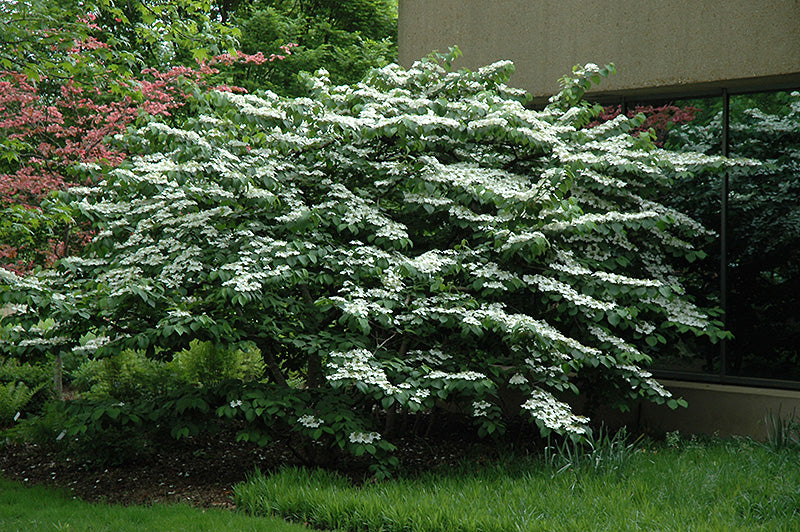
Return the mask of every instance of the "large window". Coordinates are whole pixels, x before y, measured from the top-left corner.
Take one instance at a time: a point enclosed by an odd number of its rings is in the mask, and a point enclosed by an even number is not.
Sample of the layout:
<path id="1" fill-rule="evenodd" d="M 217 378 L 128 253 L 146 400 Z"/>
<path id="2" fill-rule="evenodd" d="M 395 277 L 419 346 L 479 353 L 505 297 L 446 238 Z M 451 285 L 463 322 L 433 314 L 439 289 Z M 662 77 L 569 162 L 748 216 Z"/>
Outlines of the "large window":
<path id="1" fill-rule="evenodd" d="M 684 176 L 677 179 L 667 202 L 702 221 L 719 235 L 706 248 L 707 257 L 688 266 L 685 272 L 700 303 L 725 308 L 724 320 L 735 337 L 720 346 L 700 341 L 676 348 L 659 356 L 655 365 L 667 375 L 703 378 L 725 382 L 800 387 L 800 93 L 785 91 L 735 95 L 671 102 L 679 108 L 693 108 L 694 119 L 672 124 L 660 133 L 665 148 L 753 158 L 763 163 L 756 170 L 732 171 L 724 178 L 712 174 Z"/>

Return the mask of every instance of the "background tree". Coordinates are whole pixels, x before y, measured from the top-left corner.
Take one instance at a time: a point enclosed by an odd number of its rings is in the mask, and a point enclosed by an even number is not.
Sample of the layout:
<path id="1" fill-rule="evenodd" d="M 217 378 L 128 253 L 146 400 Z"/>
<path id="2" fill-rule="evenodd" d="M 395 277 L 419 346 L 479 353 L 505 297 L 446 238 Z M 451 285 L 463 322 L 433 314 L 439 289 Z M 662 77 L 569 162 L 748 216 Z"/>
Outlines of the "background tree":
<path id="1" fill-rule="evenodd" d="M 241 32 L 240 47 L 243 52 L 250 54 L 265 50 L 275 50 L 288 43 L 298 44 L 291 57 L 281 62 L 263 66 L 245 65 L 233 69 L 231 82 L 252 91 L 263 88 L 285 95 L 306 95 L 306 85 L 297 75 L 302 71 L 313 72 L 321 68 L 328 70 L 332 82 L 336 84 L 351 84 L 360 81 L 369 69 L 395 61 L 397 56 L 397 2 L 393 0 L 356 0 L 345 2 L 326 0 L 252 0 L 219 3 L 220 13 L 225 12 L 234 26 Z"/>
<path id="2" fill-rule="evenodd" d="M 85 238 L 74 234 L 75 226 L 64 211 L 48 211 L 55 216 L 46 215 L 39 207 L 51 192 L 92 179 L 103 165 L 116 166 L 126 154 L 109 142 L 111 137 L 122 133 L 143 114 L 173 117 L 184 106 L 196 82 L 207 88 L 223 81 L 218 69 L 242 62 L 265 64 L 280 58 L 275 55 L 222 54 L 181 65 L 181 56 L 204 57 L 218 49 L 232 31 L 220 31 L 216 41 L 206 32 L 220 29 L 209 23 L 208 6 L 200 2 L 158 4 L 141 2 L 81 4 L 66 1 L 53 3 L 17 3 L 0 7 L 3 21 L 0 37 L 6 44 L 0 53 L 0 61 L 9 70 L 0 70 L 0 111 L 0 206 L 3 215 L 0 224 L 0 265 L 16 269 L 52 263 L 55 258 L 66 255 Z M 159 34 L 158 47 L 171 50 L 157 52 L 147 44 L 155 33 Z M 136 14 L 138 22 L 129 20 Z"/>

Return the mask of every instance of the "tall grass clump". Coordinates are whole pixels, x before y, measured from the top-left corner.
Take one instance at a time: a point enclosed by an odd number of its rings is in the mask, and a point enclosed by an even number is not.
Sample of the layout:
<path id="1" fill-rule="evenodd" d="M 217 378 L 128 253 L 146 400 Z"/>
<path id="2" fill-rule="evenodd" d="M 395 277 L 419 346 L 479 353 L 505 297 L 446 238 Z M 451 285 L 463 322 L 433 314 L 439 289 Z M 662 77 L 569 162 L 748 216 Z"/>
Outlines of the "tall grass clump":
<path id="1" fill-rule="evenodd" d="M 561 438 L 559 442 L 549 439 L 543 453 L 544 462 L 554 474 L 560 474 L 567 470 L 615 471 L 623 467 L 642 441 L 642 436 L 631 441 L 625 427 L 612 434 L 604 425 L 596 432 L 589 432 L 583 439 L 569 438 Z"/>
<path id="2" fill-rule="evenodd" d="M 800 418 L 798 418 L 794 409 L 789 416 L 782 416 L 779 408 L 777 412 L 769 411 L 765 416 L 765 423 L 767 434 L 767 444 L 777 450 L 791 448 L 800 449 Z"/>

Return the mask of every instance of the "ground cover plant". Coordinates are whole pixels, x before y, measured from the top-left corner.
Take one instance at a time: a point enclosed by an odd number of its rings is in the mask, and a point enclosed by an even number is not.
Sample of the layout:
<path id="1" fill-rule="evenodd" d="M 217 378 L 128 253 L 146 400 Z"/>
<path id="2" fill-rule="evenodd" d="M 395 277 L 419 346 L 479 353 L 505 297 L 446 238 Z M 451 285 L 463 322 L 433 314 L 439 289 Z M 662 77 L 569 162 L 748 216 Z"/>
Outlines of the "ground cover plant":
<path id="1" fill-rule="evenodd" d="M 585 128 L 603 109 L 580 101 L 585 90 L 612 70 L 588 64 L 563 80 L 564 88 L 543 112 L 525 108 L 525 94 L 504 85 L 514 66 L 504 61 L 473 72 L 449 70 L 452 54 L 431 57 L 406 70 L 394 65 L 374 71 L 358 86 L 333 86 L 322 71 L 307 80 L 313 98 L 284 98 L 268 92 L 256 97 L 216 91 L 198 97 L 199 114 L 180 127 L 154 118 L 122 139 L 130 161 L 107 173 L 99 186 L 70 188 L 63 207 L 93 223 L 97 232 L 86 253 L 23 277 L 3 272 L 0 296 L 13 312 L 4 321 L 2 350 L 24 360 L 51 353 L 109 356 L 134 348 L 154 359 L 167 358 L 194 340 L 210 342 L 217 349 L 258 348 L 269 371 L 269 383 L 224 382 L 194 390 L 149 413 L 139 404 L 73 403 L 66 408 L 82 421 L 65 427 L 69 441 L 93 432 L 92 422 L 129 424 L 126 430 L 154 421 L 163 422 L 175 438 L 198 434 L 214 415 L 242 426 L 240 437 L 263 444 L 289 436 L 310 461 L 330 460 L 332 448 L 376 457 L 382 468 L 391 464 L 392 439 L 435 423 L 437 412 L 457 412 L 472 419 L 478 435 L 502 434 L 509 420 L 521 415 L 546 435 L 552 431 L 579 436 L 587 432 L 588 418 L 574 413 L 564 399 L 581 392 L 591 405 L 623 406 L 635 397 L 679 405 L 644 369 L 654 349 L 674 346 L 686 334 L 720 338 L 726 334 L 706 311 L 693 305 L 672 264 L 700 256 L 692 241 L 708 233 L 695 221 L 655 201 L 676 173 L 719 170 L 735 163 L 714 157 L 658 150 L 648 134 L 629 135 L 644 119 L 620 116 L 597 127 Z"/>

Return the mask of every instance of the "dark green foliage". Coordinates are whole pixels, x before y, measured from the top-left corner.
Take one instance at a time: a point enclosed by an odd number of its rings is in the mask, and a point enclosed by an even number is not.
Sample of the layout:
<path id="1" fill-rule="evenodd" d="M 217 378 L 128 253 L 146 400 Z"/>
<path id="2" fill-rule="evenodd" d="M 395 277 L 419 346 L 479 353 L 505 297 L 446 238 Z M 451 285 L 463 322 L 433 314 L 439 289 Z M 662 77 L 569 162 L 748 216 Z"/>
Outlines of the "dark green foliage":
<path id="1" fill-rule="evenodd" d="M 6 383 L 0 383 L 0 427 L 9 425 L 14 421 L 19 414 L 28 404 L 36 393 L 38 392 L 39 388 L 31 389 L 22 382 L 10 382 Z"/>
<path id="2" fill-rule="evenodd" d="M 280 61 L 257 65 L 233 66 L 229 71 L 232 82 L 249 90 L 268 89 L 280 94 L 297 96 L 307 94 L 307 88 L 298 75 L 301 71 L 314 72 L 321 68 L 327 69 L 334 84 L 353 84 L 360 80 L 368 70 L 396 60 L 397 50 L 397 3 L 391 0 L 350 0 L 346 2 L 326 0 L 307 1 L 289 0 L 255 0 L 240 3 L 231 22 L 241 31 L 240 50 L 250 54 L 260 52 L 269 55 L 288 43 L 298 44 L 291 55 Z"/>
<path id="3" fill-rule="evenodd" d="M 150 359 L 141 352 L 133 350 L 124 350 L 118 355 L 102 359 L 90 359 L 83 363 L 73 374 L 73 385 L 76 391 L 88 397 L 121 401 L 139 400 L 144 397 L 153 397 L 161 395 L 178 386 L 181 382 L 176 371 L 163 362 Z"/>
<path id="4" fill-rule="evenodd" d="M 143 397 L 159 397 L 170 391 L 190 384 L 202 387 L 233 379 L 245 381 L 257 380 L 264 375 L 264 364 L 259 351 L 252 347 L 245 349 L 218 348 L 211 343 L 193 340 L 188 348 L 175 354 L 171 362 L 150 358 L 142 351 L 128 349 L 115 356 L 99 359 L 88 359 L 72 373 L 73 386 L 82 396 L 96 399 L 137 400 Z"/>
<path id="5" fill-rule="evenodd" d="M 14 358 L 0 359 L 0 426 L 10 425 L 18 413 L 22 415 L 37 411 L 43 404 L 50 394 L 53 372 L 51 365 L 36 365 L 28 363 L 21 363 Z"/>
<path id="6" fill-rule="evenodd" d="M 276 385 L 252 382 L 248 384 L 233 380 L 199 388 L 191 385 L 176 386 L 156 393 L 139 387 L 133 400 L 121 401 L 109 397 L 50 402 L 41 415 L 26 420 L 7 433 L 12 439 L 32 442 L 56 450 L 76 459 L 104 466 L 115 465 L 149 456 L 158 445 L 203 434 L 213 434 L 225 427 L 237 431 L 238 439 L 265 446 L 276 440 L 287 442 L 295 454 L 308 464 L 332 464 L 342 450 L 356 456 L 367 455 L 373 459 L 372 472 L 386 475 L 397 463 L 397 459 L 388 455 L 395 447 L 385 440 L 371 441 L 363 420 L 369 417 L 369 406 L 353 397 L 330 390 L 287 389 Z M 315 421 L 323 417 L 329 421 L 324 424 Z"/>

